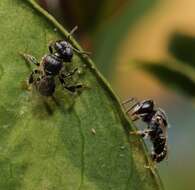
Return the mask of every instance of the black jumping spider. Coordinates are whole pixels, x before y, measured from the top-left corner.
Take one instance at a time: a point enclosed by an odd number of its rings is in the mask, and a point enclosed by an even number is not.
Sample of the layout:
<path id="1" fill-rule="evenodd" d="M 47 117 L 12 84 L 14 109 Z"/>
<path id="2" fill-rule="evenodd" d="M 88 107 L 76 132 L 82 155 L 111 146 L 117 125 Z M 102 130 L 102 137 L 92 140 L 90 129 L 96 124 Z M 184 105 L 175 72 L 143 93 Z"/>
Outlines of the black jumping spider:
<path id="1" fill-rule="evenodd" d="M 65 78 L 69 77 L 75 74 L 78 69 L 77 68 L 67 74 L 65 74 L 65 64 L 71 62 L 73 57 L 73 51 L 75 51 L 78 53 L 82 54 L 86 54 L 86 52 L 82 52 L 71 46 L 67 41 L 63 40 L 59 41 L 56 41 L 49 45 L 49 48 L 50 54 L 45 55 L 42 59 L 41 63 L 38 62 L 33 56 L 26 54 L 22 54 L 25 59 L 30 63 L 35 64 L 38 68 L 32 71 L 32 72 L 29 77 L 28 83 L 34 85 L 39 93 L 44 96 L 52 96 L 55 91 L 56 84 L 54 79 L 58 78 L 63 87 L 71 92 L 75 92 L 78 89 L 82 88 L 83 84 L 71 85 L 67 85 L 65 82 Z M 68 37 L 68 39 L 69 39 L 71 35 L 77 28 L 76 26 L 70 33 Z"/>
<path id="2" fill-rule="evenodd" d="M 125 111 L 130 114 L 130 118 L 131 117 L 133 121 L 135 121 L 139 119 L 142 119 L 142 121 L 148 124 L 148 128 L 146 130 L 140 131 L 131 132 L 130 134 L 140 135 L 141 136 L 146 138 L 149 137 L 151 141 L 153 146 L 153 150 L 151 156 L 152 160 L 156 162 L 159 162 L 163 160 L 167 155 L 168 148 L 167 143 L 167 133 L 168 121 L 167 117 L 165 113 L 161 108 L 155 107 L 154 102 L 153 100 L 144 100 L 140 102 L 136 101 L 135 104 Z M 129 103 L 136 100 L 133 98 L 132 98 L 122 103 L 124 107 L 127 103 Z"/>

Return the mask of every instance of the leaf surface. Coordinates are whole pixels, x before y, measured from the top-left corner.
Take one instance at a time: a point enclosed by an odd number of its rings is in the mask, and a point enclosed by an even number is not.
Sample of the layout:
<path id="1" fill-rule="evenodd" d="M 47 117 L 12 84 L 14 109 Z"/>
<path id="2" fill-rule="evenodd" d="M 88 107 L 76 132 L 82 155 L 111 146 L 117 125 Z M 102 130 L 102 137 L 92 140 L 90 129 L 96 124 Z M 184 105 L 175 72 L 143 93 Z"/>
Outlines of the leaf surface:
<path id="1" fill-rule="evenodd" d="M 74 55 L 72 66 L 79 68 L 80 74 L 75 76 L 74 80 L 87 86 L 80 94 L 74 96 L 61 88 L 59 83 L 53 99 L 40 97 L 34 91 L 25 89 L 25 82 L 34 66 L 28 67 L 25 62 L 18 53 L 29 53 L 36 57 L 40 60 L 42 56 L 48 52 L 48 46 L 49 42 L 67 37 L 68 33 L 49 15 L 44 11 L 32 0 L 0 0 L 0 22 L 1 26 L 0 43 L 1 50 L 0 55 L 0 169 L 0 189 L 5 190 L 49 190 L 53 189 L 62 190 L 80 189 L 87 190 L 106 190 L 110 189 L 115 190 L 127 189 L 132 190 L 138 189 L 147 190 L 157 190 L 163 189 L 161 182 L 155 169 L 147 169 L 143 166 L 147 165 L 149 160 L 142 140 L 137 137 L 129 136 L 129 131 L 134 129 L 124 114 L 116 97 L 113 93 L 108 84 L 94 66 L 93 62 L 88 58 L 84 58 L 79 55 Z M 73 38 L 70 41 L 75 47 L 80 48 Z"/>

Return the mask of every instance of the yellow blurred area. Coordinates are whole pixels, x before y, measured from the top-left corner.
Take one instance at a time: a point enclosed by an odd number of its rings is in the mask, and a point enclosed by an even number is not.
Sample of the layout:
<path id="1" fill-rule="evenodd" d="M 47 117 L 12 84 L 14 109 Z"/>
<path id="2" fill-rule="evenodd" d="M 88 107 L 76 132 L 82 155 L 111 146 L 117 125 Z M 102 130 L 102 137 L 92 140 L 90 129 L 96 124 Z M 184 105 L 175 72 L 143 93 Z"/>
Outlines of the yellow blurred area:
<path id="1" fill-rule="evenodd" d="M 171 33 L 177 31 L 183 32 L 191 34 L 195 34 L 195 0 L 161 0 L 156 7 L 141 19 L 137 24 L 129 33 L 119 49 L 118 54 L 116 73 L 112 76 L 115 76 L 113 82 L 116 89 L 120 90 L 120 94 L 124 98 L 130 95 L 135 96 L 142 99 L 146 97 L 151 97 L 157 99 L 160 95 L 161 99 L 166 97 L 166 101 L 176 97 L 166 88 L 166 89 L 157 81 L 150 75 L 143 72 L 134 68 L 132 70 L 129 65 L 131 60 L 146 60 L 159 61 L 168 57 L 169 57 L 168 50 L 167 52 L 168 41 Z M 131 86 L 129 85 L 129 81 L 134 81 L 133 83 L 131 82 Z"/>

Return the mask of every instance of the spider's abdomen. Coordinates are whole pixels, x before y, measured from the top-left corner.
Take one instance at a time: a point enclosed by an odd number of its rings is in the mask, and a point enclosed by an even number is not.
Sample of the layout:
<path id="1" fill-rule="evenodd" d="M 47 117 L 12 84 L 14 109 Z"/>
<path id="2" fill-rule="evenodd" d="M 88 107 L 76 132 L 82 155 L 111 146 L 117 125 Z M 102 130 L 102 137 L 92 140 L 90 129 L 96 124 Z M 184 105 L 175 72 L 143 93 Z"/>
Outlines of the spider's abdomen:
<path id="1" fill-rule="evenodd" d="M 152 160 L 157 161 L 155 162 L 160 162 L 166 158 L 167 154 L 167 145 L 165 141 L 163 142 L 162 142 L 156 146 L 154 144 L 154 151 L 152 155 Z"/>
<path id="2" fill-rule="evenodd" d="M 41 80 L 37 82 L 36 87 L 40 94 L 44 96 L 52 96 L 55 91 L 55 81 L 53 77 L 49 76 L 45 76 L 41 79 L 39 79 Z"/>

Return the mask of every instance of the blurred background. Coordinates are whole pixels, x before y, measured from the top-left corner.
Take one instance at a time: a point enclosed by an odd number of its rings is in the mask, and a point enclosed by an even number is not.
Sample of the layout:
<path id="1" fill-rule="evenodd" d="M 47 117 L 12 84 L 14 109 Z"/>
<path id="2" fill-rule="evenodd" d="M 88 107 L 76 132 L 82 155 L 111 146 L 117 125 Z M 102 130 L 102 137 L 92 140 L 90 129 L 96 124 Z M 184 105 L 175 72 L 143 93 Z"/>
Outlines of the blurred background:
<path id="1" fill-rule="evenodd" d="M 41 5 L 53 15 L 55 16 L 60 23 L 70 30 L 77 24 L 80 29 L 76 32 L 75 36 L 85 50 L 93 52 L 92 57 L 97 66 L 109 81 L 119 97 L 123 100 L 130 96 L 136 97 L 140 99 L 153 98 L 159 106 L 163 108 L 168 114 L 170 126 L 169 133 L 169 152 L 168 161 L 163 162 L 158 165 L 163 182 L 166 190 L 195 190 L 195 182 L 195 144 L 195 109 L 194 105 L 195 89 L 195 0 L 92 0 L 39 0 Z"/>

